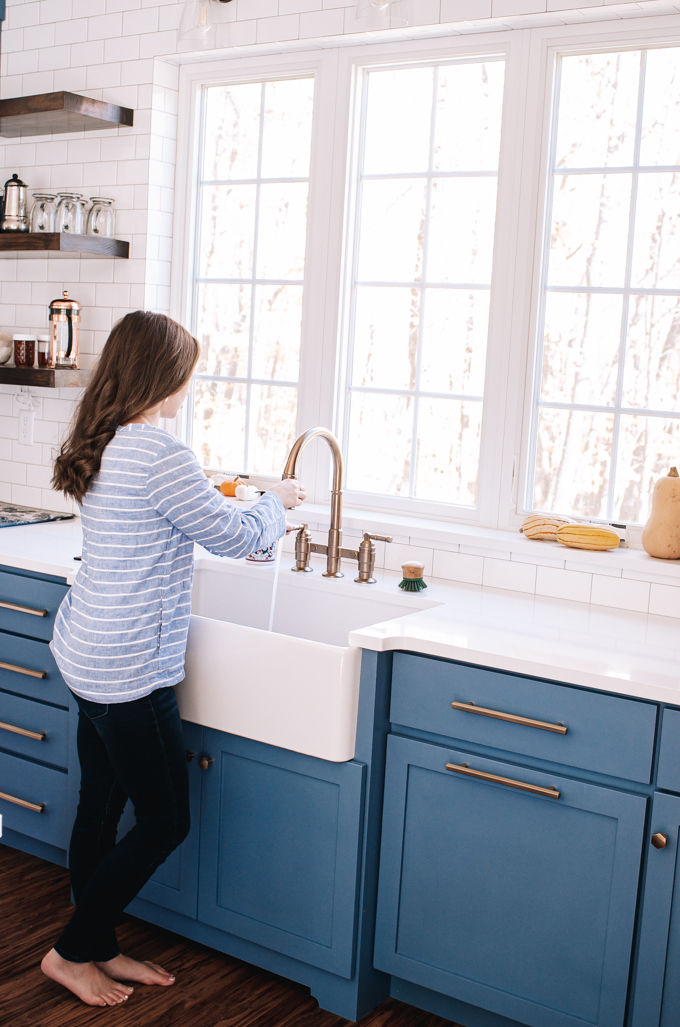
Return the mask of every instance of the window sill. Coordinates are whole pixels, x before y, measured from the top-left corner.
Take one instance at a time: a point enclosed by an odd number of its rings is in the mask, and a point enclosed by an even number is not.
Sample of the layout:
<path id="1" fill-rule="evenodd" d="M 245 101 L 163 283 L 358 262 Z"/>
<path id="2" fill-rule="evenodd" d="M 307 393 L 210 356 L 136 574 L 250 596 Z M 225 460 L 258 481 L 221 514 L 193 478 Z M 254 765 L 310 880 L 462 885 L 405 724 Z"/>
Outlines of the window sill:
<path id="1" fill-rule="evenodd" d="M 381 514 L 347 506 L 343 511 L 343 535 L 346 541 L 360 539 L 363 531 L 392 536 L 395 551 L 403 552 L 403 547 L 455 552 L 483 557 L 587 572 L 680 586 L 680 562 L 652 558 L 641 548 L 622 547 L 615 551 L 598 552 L 567 548 L 557 543 L 543 542 L 527 539 L 520 533 L 472 525 L 456 524 L 391 514 Z M 288 518 L 292 522 L 303 518 L 313 531 L 328 531 L 331 507 L 319 504 L 305 504 L 299 511 L 291 511 Z M 388 554 L 391 547 L 386 546 L 386 567 L 393 563 Z M 628 531 L 638 537 L 640 528 Z"/>

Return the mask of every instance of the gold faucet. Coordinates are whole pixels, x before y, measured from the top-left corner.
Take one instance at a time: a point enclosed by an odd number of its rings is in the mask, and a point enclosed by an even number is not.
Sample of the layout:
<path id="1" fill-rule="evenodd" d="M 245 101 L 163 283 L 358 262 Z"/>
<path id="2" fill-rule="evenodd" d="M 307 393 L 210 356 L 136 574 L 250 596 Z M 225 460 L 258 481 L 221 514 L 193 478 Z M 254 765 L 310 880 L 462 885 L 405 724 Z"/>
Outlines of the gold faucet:
<path id="1" fill-rule="evenodd" d="M 316 552 L 327 556 L 327 567 L 323 576 L 337 578 L 345 577 L 339 569 L 341 558 L 358 560 L 359 573 L 355 581 L 362 583 L 374 583 L 372 575 L 375 561 L 375 548 L 372 544 L 372 539 L 391 542 L 391 537 L 365 534 L 359 550 L 346 550 L 342 548 L 342 506 L 343 462 L 341 450 L 338 441 L 328 429 L 319 426 L 306 430 L 293 444 L 282 475 L 283 479 L 297 479 L 297 465 L 302 450 L 312 438 L 321 437 L 326 440 L 331 451 L 333 466 L 330 525 L 327 546 L 313 542 L 305 523 L 298 531 L 295 543 L 296 565 L 293 570 L 299 572 L 312 572 L 309 564 L 311 553 Z"/>

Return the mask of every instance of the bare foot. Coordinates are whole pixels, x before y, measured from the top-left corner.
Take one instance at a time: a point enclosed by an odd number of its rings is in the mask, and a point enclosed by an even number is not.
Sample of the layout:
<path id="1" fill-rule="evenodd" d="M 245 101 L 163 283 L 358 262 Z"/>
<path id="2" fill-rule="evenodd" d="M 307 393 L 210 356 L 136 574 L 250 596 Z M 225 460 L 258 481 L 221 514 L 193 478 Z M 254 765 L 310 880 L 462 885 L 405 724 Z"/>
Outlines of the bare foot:
<path id="1" fill-rule="evenodd" d="M 133 981 L 148 985 L 155 985 L 168 986 L 175 983 L 175 977 L 158 965 L 148 961 L 139 961 L 121 954 L 113 959 L 105 962 L 98 962 L 94 964 L 110 978 L 119 981 Z"/>
<path id="2" fill-rule="evenodd" d="M 70 990 L 85 1003 L 92 1006 L 114 1006 L 128 999 L 134 988 L 114 981 L 104 973 L 93 963 L 77 963 L 64 960 L 53 948 L 43 959 L 41 965 L 42 972 L 48 977 Z"/>

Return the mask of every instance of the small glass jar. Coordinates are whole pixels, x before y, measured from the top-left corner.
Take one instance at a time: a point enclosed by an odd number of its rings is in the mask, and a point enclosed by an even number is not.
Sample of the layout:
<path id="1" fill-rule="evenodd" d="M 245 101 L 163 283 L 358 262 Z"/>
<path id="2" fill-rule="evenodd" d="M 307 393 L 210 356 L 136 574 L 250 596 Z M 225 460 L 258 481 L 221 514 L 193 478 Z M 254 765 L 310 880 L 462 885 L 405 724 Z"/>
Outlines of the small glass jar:
<path id="1" fill-rule="evenodd" d="M 30 216 L 30 231 L 37 233 L 51 233 L 55 231 L 55 217 L 56 211 L 55 198 L 55 194 L 39 193 L 33 193 L 33 204 Z"/>
<path id="2" fill-rule="evenodd" d="M 115 212 L 113 208 L 114 200 L 110 198 L 96 197 L 90 197 L 92 205 L 89 211 L 87 222 L 87 234 L 92 235 L 109 238 L 115 238 Z"/>
<path id="3" fill-rule="evenodd" d="M 60 193 L 56 209 L 55 230 L 59 232 L 68 232 L 72 234 L 82 234 L 84 229 L 83 208 L 80 202 L 83 194 L 75 193 Z"/>
<path id="4" fill-rule="evenodd" d="M 37 344 L 38 366 L 41 367 L 47 367 L 50 347 L 50 335 L 38 335 Z"/>
<path id="5" fill-rule="evenodd" d="M 36 339 L 35 335 L 13 334 L 14 350 L 14 358 L 15 366 L 20 367 L 33 367 L 35 362 L 35 355 Z"/>

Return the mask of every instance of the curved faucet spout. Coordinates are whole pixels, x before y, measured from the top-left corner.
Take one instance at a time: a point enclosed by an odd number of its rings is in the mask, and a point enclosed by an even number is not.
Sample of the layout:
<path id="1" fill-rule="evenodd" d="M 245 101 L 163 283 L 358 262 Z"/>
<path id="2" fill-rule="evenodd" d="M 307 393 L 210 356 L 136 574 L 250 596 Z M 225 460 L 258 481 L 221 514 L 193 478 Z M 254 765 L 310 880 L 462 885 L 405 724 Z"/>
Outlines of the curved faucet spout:
<path id="1" fill-rule="evenodd" d="M 327 569 L 324 576 L 333 577 L 343 577 L 339 569 L 342 534 L 341 522 L 342 512 L 343 463 L 340 445 L 331 431 L 321 426 L 308 429 L 296 440 L 291 449 L 282 475 L 284 479 L 297 478 L 297 467 L 300 455 L 308 442 L 317 437 L 325 438 L 331 451 L 333 466 L 333 481 L 331 497 L 331 511 L 327 553 Z"/>
<path id="2" fill-rule="evenodd" d="M 327 429 L 321 426 L 317 426 L 309 429 L 297 438 L 292 447 L 287 460 L 282 477 L 283 479 L 297 478 L 297 464 L 302 451 L 311 440 L 317 437 L 323 437 L 327 442 L 331 450 L 333 462 L 333 491 L 342 492 L 343 483 L 343 461 L 340 446 L 335 436 Z"/>

